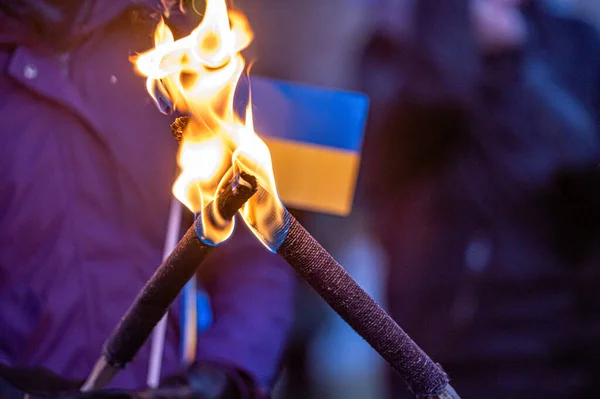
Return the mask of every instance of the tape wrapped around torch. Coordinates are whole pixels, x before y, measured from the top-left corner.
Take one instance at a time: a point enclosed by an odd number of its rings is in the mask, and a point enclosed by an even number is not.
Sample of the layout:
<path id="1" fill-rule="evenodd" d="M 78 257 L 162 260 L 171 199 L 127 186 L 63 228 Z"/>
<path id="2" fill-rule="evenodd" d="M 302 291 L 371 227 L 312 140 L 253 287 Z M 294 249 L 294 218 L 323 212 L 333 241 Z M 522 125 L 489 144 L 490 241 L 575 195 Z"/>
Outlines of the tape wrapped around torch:
<path id="1" fill-rule="evenodd" d="M 187 231 L 173 251 L 157 270 L 140 292 L 127 312 L 113 331 L 104 346 L 102 355 L 82 388 L 85 391 L 103 388 L 110 382 L 116 373 L 132 360 L 184 286 L 192 277 L 214 248 L 210 241 L 202 238 L 202 218 L 197 218 L 195 223 Z M 257 187 L 256 179 L 250 175 L 243 172 L 237 174 L 226 184 L 216 200 L 216 208 L 212 202 L 204 210 L 210 220 L 230 222 L 236 213 L 250 197 L 255 194 Z"/>
<path id="2" fill-rule="evenodd" d="M 294 217 L 289 214 L 289 229 L 285 239 L 277 251 L 292 267 L 327 303 L 339 315 L 385 359 L 404 379 L 412 392 L 420 398 L 459 398 L 449 385 L 446 373 L 425 354 L 418 346 L 380 306 L 357 283 L 343 268 L 310 234 Z"/>

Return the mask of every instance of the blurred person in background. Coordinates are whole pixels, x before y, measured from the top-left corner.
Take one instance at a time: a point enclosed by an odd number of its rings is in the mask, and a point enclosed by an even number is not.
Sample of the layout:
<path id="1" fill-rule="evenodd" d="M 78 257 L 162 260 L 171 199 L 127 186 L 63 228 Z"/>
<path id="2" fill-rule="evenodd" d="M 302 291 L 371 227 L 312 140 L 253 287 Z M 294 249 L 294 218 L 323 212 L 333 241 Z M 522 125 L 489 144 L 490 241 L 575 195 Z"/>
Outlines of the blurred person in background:
<path id="1" fill-rule="evenodd" d="M 389 259 L 388 304 L 395 319 L 449 374 L 457 391 L 464 398 L 587 398 L 599 396 L 600 337 L 600 153 L 600 43 L 595 31 L 584 23 L 553 13 L 543 2 L 519 0 L 399 0 L 392 4 L 398 14 L 386 13 L 391 25 L 377 30 L 366 47 L 362 64 L 362 81 L 373 102 L 371 130 L 367 135 L 361 180 L 362 199 L 371 205 L 373 232 L 381 242 Z M 392 397 L 401 398 L 405 391 L 402 381 L 392 377 Z"/>
<path id="2" fill-rule="evenodd" d="M 161 116 L 145 89 L 144 78 L 136 75 L 129 56 L 153 47 L 152 35 L 165 1 L 0 0 L 0 136 L 0 323 L 0 373 L 5 385 L 0 384 L 0 398 L 7 380 L 21 388 L 41 391 L 75 389 L 91 370 L 107 337 L 161 261 L 172 186 L 176 172 L 176 144 L 168 128 L 174 117 Z M 269 252 L 240 224 L 234 238 L 217 249 L 198 275 L 210 296 L 215 322 L 199 338 L 193 375 L 196 394 L 208 398 L 266 396 L 273 384 L 293 316 L 294 275 L 290 268 L 277 256 Z M 181 364 L 179 338 L 179 305 L 172 308 L 164 351 L 163 376 L 177 372 Z M 146 344 L 133 362 L 115 379 L 113 387 L 135 389 L 145 385 L 150 346 Z M 32 369 L 38 367 L 73 380 L 72 384 L 50 374 Z M 190 23 L 172 27 L 179 37 Z"/>

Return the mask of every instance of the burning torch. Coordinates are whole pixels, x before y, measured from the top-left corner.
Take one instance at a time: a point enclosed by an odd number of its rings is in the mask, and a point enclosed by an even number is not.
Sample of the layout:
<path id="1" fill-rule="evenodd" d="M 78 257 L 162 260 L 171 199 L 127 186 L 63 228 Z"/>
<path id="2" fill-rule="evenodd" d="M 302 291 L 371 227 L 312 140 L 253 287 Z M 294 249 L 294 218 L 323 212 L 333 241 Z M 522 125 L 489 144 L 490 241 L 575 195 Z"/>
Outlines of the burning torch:
<path id="1" fill-rule="evenodd" d="M 234 93 L 246 65 L 241 53 L 252 41 L 252 32 L 244 15 L 234 10 L 228 10 L 224 0 L 207 0 L 203 20 L 188 36 L 175 40 L 168 26 L 162 20 L 155 31 L 155 48 L 137 57 L 135 63 L 139 72 L 147 78 L 147 88 L 161 109 L 174 108 L 189 116 L 176 124 L 180 146 L 178 161 L 181 171 L 173 187 L 174 196 L 193 212 L 199 215 L 178 245 L 147 283 L 105 344 L 103 353 L 82 389 L 86 391 L 104 387 L 121 368 L 131 361 L 184 285 L 194 274 L 213 247 L 226 240 L 234 229 L 233 217 L 237 212 L 253 233 L 267 248 L 283 257 L 297 273 L 306 282 L 403 377 L 411 391 L 419 398 L 457 399 L 457 395 L 448 383 L 448 377 L 353 279 L 284 207 L 277 192 L 269 148 L 254 130 L 251 97 L 248 102 L 244 119 L 234 111 Z"/>

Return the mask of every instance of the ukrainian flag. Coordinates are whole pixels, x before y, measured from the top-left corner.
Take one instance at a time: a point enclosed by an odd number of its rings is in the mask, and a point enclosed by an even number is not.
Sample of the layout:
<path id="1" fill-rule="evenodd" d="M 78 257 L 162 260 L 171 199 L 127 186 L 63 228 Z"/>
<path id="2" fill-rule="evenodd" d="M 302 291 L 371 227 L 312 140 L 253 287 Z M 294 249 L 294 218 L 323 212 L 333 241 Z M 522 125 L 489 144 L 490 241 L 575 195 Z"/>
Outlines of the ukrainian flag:
<path id="1" fill-rule="evenodd" d="M 360 161 L 360 154 L 368 108 L 368 100 L 365 95 L 306 86 L 256 77 L 250 77 L 255 130 L 267 144 L 271 152 L 276 183 L 280 197 L 287 207 L 347 216 L 351 211 Z"/>

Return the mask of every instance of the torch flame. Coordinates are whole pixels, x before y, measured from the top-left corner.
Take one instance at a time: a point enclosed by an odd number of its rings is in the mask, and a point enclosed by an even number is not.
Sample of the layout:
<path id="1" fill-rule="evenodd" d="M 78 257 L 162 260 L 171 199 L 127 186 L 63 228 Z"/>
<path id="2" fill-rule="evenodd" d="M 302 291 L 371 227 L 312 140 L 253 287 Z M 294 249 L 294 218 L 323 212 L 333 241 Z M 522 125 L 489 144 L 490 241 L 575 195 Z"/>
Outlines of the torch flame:
<path id="1" fill-rule="evenodd" d="M 181 172 L 173 187 L 174 196 L 194 213 L 199 213 L 219 195 L 220 186 L 234 172 L 245 171 L 255 176 L 260 186 L 259 193 L 250 199 L 240 211 L 245 222 L 263 243 L 273 251 L 277 247 L 277 231 L 284 224 L 286 212 L 277 194 L 269 149 L 254 130 L 251 103 L 250 99 L 244 120 L 235 114 L 233 101 L 236 88 L 245 67 L 245 61 L 240 52 L 252 42 L 253 34 L 244 15 L 234 10 L 228 10 L 225 0 L 207 0 L 205 13 L 201 23 L 187 36 L 176 40 L 164 20 L 160 20 L 154 35 L 155 47 L 137 57 L 135 63 L 138 72 L 147 77 L 146 88 L 162 110 L 166 103 L 190 117 L 190 121 L 184 130 L 178 156 L 178 162 Z M 212 222 L 203 217 L 203 227 L 202 238 L 215 244 L 227 239 L 233 230 L 233 222 L 222 221 Z"/>

